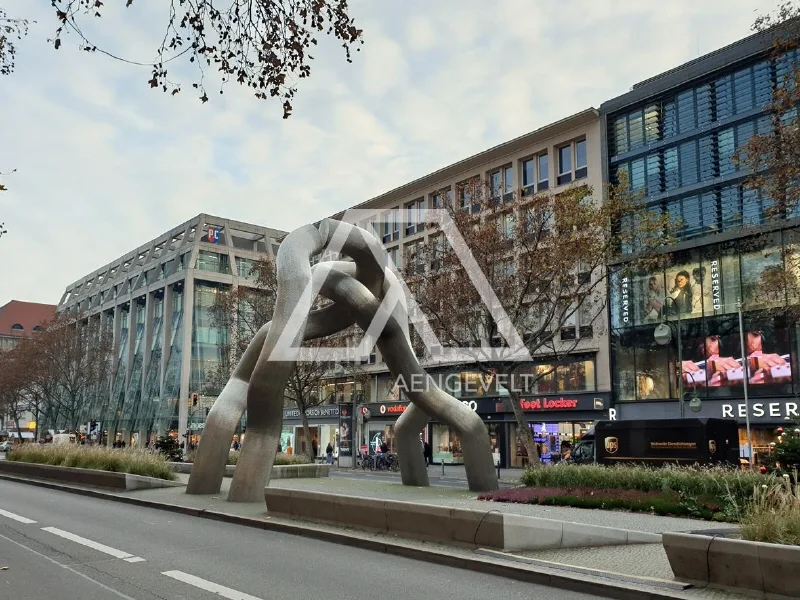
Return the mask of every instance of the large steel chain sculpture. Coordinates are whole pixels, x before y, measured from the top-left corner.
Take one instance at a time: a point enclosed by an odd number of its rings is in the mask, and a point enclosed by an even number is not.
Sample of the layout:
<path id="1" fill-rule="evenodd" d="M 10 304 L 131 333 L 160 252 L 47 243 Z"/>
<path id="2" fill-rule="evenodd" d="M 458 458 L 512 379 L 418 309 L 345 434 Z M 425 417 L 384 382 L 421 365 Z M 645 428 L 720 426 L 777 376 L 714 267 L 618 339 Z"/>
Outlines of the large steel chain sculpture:
<path id="1" fill-rule="evenodd" d="M 336 333 L 356 324 L 366 332 L 372 323 L 386 323 L 377 337 L 377 345 L 393 377 L 402 376 L 406 382 L 425 382 L 423 386 L 412 386 L 408 394 L 412 403 L 397 421 L 395 432 L 402 481 L 404 485 L 429 486 L 427 469 L 418 436 L 431 419 L 452 427 L 460 436 L 469 487 L 473 492 L 498 488 L 487 430 L 477 414 L 438 387 L 419 364 L 409 343 L 407 313 L 404 294 L 396 277 L 387 267 L 387 255 L 381 243 L 367 231 L 343 222 L 325 219 L 318 226 L 310 225 L 294 230 L 282 242 L 276 259 L 278 287 L 273 320 L 263 326 L 253 338 L 225 387 L 210 410 L 196 455 L 187 490 L 188 494 L 215 494 L 220 490 L 232 438 L 246 408 L 248 416 L 247 437 L 231 484 L 228 502 L 262 502 L 276 454 L 282 427 L 284 390 L 302 342 Z M 311 260 L 326 248 L 340 248 L 353 262 L 338 261 L 324 262 L 311 266 Z M 333 303 L 313 311 L 315 290 Z"/>

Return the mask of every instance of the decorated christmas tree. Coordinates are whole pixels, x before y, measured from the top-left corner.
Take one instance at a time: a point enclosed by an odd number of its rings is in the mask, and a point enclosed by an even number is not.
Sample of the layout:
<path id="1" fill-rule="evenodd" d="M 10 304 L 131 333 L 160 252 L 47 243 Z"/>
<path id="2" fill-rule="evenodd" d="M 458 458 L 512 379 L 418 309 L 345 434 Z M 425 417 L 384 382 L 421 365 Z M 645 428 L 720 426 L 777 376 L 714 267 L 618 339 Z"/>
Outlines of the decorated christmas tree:
<path id="1" fill-rule="evenodd" d="M 776 430 L 777 438 L 773 446 L 775 459 L 782 471 L 788 473 L 796 470 L 800 471 L 800 424 L 794 424 L 784 427 L 780 427 Z"/>

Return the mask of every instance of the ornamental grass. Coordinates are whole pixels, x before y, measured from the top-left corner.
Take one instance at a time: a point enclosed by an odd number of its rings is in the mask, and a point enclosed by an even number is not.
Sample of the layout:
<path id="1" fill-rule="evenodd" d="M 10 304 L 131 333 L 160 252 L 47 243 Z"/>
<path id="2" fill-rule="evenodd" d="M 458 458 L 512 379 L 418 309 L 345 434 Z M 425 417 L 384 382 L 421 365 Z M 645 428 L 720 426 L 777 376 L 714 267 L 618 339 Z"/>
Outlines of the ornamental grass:
<path id="1" fill-rule="evenodd" d="M 133 474 L 168 480 L 174 480 L 174 469 L 167 463 L 164 455 L 150 451 L 135 449 L 116 449 L 103 446 L 92 446 L 69 444 L 26 444 L 15 446 L 7 456 L 7 460 L 56 466 L 81 468 Z"/>
<path id="2" fill-rule="evenodd" d="M 791 483 L 789 476 L 785 476 L 778 481 L 771 484 L 763 484 L 755 488 L 753 500 L 745 509 L 741 521 L 742 537 L 747 540 L 762 542 L 800 546 L 800 484 Z"/>
<path id="3" fill-rule="evenodd" d="M 296 465 L 305 464 L 309 464 L 312 462 L 307 455 L 302 454 L 302 455 L 279 453 L 276 456 L 274 464 L 276 466 Z M 232 465 L 237 465 L 241 451 L 230 451 L 227 464 Z"/>

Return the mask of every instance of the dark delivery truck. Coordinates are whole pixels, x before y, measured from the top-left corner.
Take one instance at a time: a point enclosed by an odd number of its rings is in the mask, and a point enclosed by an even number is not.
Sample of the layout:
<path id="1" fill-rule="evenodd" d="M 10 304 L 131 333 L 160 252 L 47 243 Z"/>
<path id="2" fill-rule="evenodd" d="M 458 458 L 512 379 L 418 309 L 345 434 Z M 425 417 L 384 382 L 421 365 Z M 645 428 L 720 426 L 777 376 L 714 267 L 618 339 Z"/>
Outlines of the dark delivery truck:
<path id="1" fill-rule="evenodd" d="M 573 450 L 570 462 L 577 464 L 595 463 L 604 464 L 637 463 L 657 466 L 667 464 L 718 464 L 739 465 L 738 423 L 734 419 L 687 418 L 682 419 L 614 421 L 598 421 L 593 428 L 582 437 Z"/>

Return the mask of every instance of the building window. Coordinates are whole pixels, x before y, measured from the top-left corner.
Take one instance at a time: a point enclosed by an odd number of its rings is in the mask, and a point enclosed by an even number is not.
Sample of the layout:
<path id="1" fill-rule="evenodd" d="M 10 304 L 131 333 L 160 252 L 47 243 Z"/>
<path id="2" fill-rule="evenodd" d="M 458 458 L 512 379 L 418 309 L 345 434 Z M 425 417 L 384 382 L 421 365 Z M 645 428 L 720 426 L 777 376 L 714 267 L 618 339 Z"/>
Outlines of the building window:
<path id="1" fill-rule="evenodd" d="M 411 235 L 417 232 L 423 231 L 424 209 L 424 199 L 418 199 L 406 205 L 406 235 Z"/>
<path id="2" fill-rule="evenodd" d="M 587 177 L 588 172 L 587 163 L 587 143 L 585 139 L 576 142 L 575 147 L 575 180 Z"/>
<path id="3" fill-rule="evenodd" d="M 472 210 L 477 212 L 480 208 L 480 198 L 477 197 L 477 193 L 480 182 L 479 178 L 477 177 L 457 184 L 458 204 L 458 209 L 470 209 L 472 206 Z"/>
<path id="4" fill-rule="evenodd" d="M 382 216 L 383 223 L 382 230 L 383 231 L 382 238 L 383 243 L 387 243 L 392 241 L 393 224 L 392 221 L 393 215 L 393 211 L 386 211 Z"/>
<path id="5" fill-rule="evenodd" d="M 522 191 L 524 196 L 529 196 L 535 192 L 535 167 L 534 158 L 532 158 L 521 161 L 522 183 Z"/>
<path id="6" fill-rule="evenodd" d="M 557 180 L 558 185 L 563 185 L 572 181 L 572 145 L 567 145 L 558 149 L 558 161 L 559 173 Z"/>
<path id="7" fill-rule="evenodd" d="M 387 249 L 387 262 L 388 260 L 387 266 L 393 265 L 398 268 L 400 267 L 398 260 L 398 247 L 397 246 Z"/>
<path id="8" fill-rule="evenodd" d="M 538 182 L 537 189 L 540 191 L 548 189 L 549 185 L 549 162 L 547 153 L 543 153 L 538 156 L 538 163 L 537 168 Z"/>
<path id="9" fill-rule="evenodd" d="M 200 270 L 226 274 L 231 274 L 228 255 L 201 250 L 200 249 L 196 263 L 196 269 Z"/>
<path id="10" fill-rule="evenodd" d="M 488 178 L 491 197 L 494 200 L 498 201 L 502 198 L 503 201 L 509 201 L 513 199 L 513 192 L 515 188 L 515 184 L 513 174 L 513 168 L 510 164 L 490 173 Z"/>
<path id="11" fill-rule="evenodd" d="M 24 326 L 18 323 L 16 323 L 11 326 L 11 330 L 16 331 L 20 331 L 24 330 Z"/>

